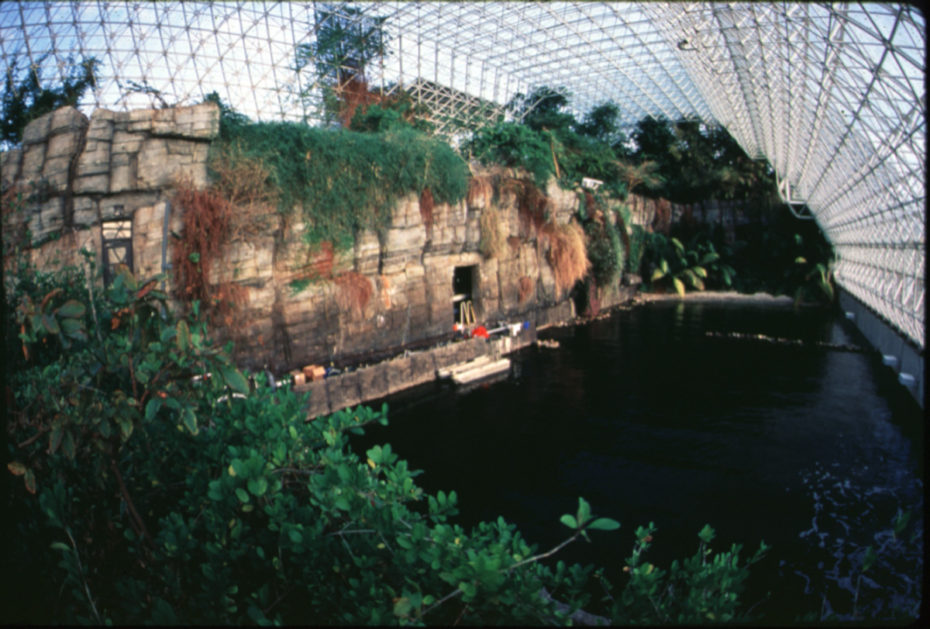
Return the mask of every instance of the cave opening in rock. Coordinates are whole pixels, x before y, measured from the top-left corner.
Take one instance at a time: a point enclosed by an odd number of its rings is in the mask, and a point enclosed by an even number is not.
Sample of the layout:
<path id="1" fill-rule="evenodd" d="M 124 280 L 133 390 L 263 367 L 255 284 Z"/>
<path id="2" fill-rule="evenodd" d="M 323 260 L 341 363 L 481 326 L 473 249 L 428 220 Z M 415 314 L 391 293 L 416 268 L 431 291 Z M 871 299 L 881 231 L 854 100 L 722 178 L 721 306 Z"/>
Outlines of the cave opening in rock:
<path id="1" fill-rule="evenodd" d="M 474 291 L 477 284 L 477 265 L 454 267 L 452 287 L 454 320 L 461 325 L 468 325 L 474 322 Z"/>

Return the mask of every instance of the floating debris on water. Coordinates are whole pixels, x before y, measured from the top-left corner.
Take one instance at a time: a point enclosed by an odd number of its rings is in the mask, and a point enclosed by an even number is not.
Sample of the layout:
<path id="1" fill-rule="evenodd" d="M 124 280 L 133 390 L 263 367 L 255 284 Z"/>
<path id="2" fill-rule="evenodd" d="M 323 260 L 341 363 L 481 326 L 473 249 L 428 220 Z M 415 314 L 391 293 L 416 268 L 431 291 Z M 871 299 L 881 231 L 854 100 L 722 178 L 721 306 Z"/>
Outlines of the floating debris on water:
<path id="1" fill-rule="evenodd" d="M 804 341 L 800 339 L 791 339 L 780 337 L 774 337 L 762 334 L 756 334 L 732 332 L 722 332 L 708 331 L 704 333 L 706 337 L 733 339 L 747 340 L 764 342 L 772 344 L 797 346 L 802 347 L 814 347 L 841 351 L 861 353 L 866 353 L 868 350 L 859 346 L 848 344 L 831 343 L 822 341 Z"/>

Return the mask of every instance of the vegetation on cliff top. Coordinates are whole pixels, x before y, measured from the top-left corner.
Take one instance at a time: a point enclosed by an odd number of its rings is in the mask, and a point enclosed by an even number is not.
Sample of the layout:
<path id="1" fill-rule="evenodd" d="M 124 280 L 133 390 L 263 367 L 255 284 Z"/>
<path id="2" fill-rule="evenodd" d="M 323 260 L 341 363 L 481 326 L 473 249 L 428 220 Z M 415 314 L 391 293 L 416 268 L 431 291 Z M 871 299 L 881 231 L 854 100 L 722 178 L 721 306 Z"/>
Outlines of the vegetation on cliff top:
<path id="1" fill-rule="evenodd" d="M 401 197 L 408 194 L 422 195 L 428 189 L 436 203 L 454 203 L 465 197 L 468 180 L 468 166 L 450 146 L 407 125 L 393 124 L 376 132 L 361 132 L 343 129 L 325 129 L 289 122 L 252 122 L 234 114 L 221 117 L 220 135 L 214 146 L 214 156 L 223 155 L 259 161 L 268 170 L 267 185 L 277 197 L 279 211 L 305 223 L 304 239 L 310 246 L 329 240 L 338 250 L 352 246 L 356 232 L 365 229 L 384 230 L 389 224 L 393 208 Z"/>

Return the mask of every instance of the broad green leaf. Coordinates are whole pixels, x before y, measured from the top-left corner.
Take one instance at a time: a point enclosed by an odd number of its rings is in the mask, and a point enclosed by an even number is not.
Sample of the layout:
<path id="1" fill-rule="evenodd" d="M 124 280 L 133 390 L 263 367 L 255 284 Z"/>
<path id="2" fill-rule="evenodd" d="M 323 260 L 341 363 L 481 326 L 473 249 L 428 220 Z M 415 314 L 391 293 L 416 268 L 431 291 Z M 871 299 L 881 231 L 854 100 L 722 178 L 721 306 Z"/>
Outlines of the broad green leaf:
<path id="1" fill-rule="evenodd" d="M 156 415 L 158 411 L 162 405 L 162 400 L 157 396 L 151 399 L 147 402 L 144 415 L 146 420 L 151 421 Z"/>
<path id="2" fill-rule="evenodd" d="M 590 529 L 608 531 L 620 529 L 620 523 L 612 519 L 606 518 L 597 518 L 586 527 Z"/>
<path id="3" fill-rule="evenodd" d="M 302 535 L 299 531 L 295 529 L 291 529 L 288 533 L 290 539 L 293 543 L 298 544 L 302 542 Z"/>
<path id="4" fill-rule="evenodd" d="M 696 273 L 692 273 L 687 276 L 690 284 L 697 290 L 703 290 L 705 286 L 702 280 L 698 277 Z"/>
<path id="5" fill-rule="evenodd" d="M 132 421 L 127 418 L 122 417 L 118 417 L 116 420 L 120 430 L 121 440 L 124 442 L 128 440 L 131 435 L 133 431 L 133 425 Z"/>
<path id="6" fill-rule="evenodd" d="M 411 610 L 412 610 L 413 606 L 409 598 L 405 597 L 401 597 L 394 603 L 393 614 L 399 618 L 404 618 L 408 617 Z"/>
<path id="7" fill-rule="evenodd" d="M 159 338 L 162 343 L 166 343 L 176 336 L 177 333 L 175 328 L 165 326 L 161 331 L 159 335 Z"/>
<path id="8" fill-rule="evenodd" d="M 70 318 L 78 318 L 83 317 L 86 311 L 84 304 L 76 300 L 72 299 L 67 301 L 56 309 L 56 314 L 61 317 Z"/>
<path id="9" fill-rule="evenodd" d="M 53 542 L 50 546 L 51 549 L 67 552 L 71 552 L 71 547 L 61 542 Z"/>
<path id="10" fill-rule="evenodd" d="M 700 260 L 699 264 L 703 266 L 711 263 L 720 259 L 720 255 L 715 252 L 709 252 L 704 255 Z"/>
<path id="11" fill-rule="evenodd" d="M 575 517 L 569 514 L 564 514 L 566 515 L 561 516 L 560 521 L 562 523 L 566 526 L 572 529 L 578 529 L 578 523 Z"/>
<path id="12" fill-rule="evenodd" d="M 579 496 L 579 505 L 577 515 L 577 522 L 579 526 L 583 525 L 590 519 L 591 513 L 590 506 L 588 502 L 583 498 Z"/>
<path id="13" fill-rule="evenodd" d="M 702 266 L 693 266 L 693 272 L 697 275 L 702 278 L 707 278 L 708 274 L 707 270 Z M 702 262 L 703 265 L 707 263 Z"/>
<path id="14" fill-rule="evenodd" d="M 49 453 L 54 454 L 60 445 L 63 437 L 63 426 L 60 424 L 56 424 L 51 431 L 49 439 Z"/>
<path id="15" fill-rule="evenodd" d="M 82 321 L 74 318 L 63 318 L 58 322 L 63 333 L 69 335 L 74 335 L 74 334 L 82 331 L 83 325 Z"/>
<path id="16" fill-rule="evenodd" d="M 185 427 L 191 434 L 195 435 L 199 432 L 196 415 L 191 407 L 185 407 L 182 413 L 182 420 Z"/>
<path id="17" fill-rule="evenodd" d="M 242 488 L 240 487 L 235 489 L 235 492 L 237 497 L 240 501 L 247 504 L 250 500 L 249 494 Z"/>
<path id="18" fill-rule="evenodd" d="M 51 315 L 45 314 L 41 314 L 41 320 L 42 324 L 46 331 L 52 334 L 59 334 L 61 330 L 55 317 Z"/>
<path id="19" fill-rule="evenodd" d="M 804 264 L 807 262 L 806 258 L 802 256 L 799 256 L 794 260 L 795 264 Z"/>
<path id="20" fill-rule="evenodd" d="M 219 369 L 225 383 L 234 391 L 243 394 L 249 394 L 249 389 L 248 382 L 242 374 L 234 367 L 230 365 L 221 364 Z"/>
<path id="21" fill-rule="evenodd" d="M 664 277 L 665 273 L 660 269 L 655 269 L 651 277 L 651 281 L 655 281 Z"/>
<path id="22" fill-rule="evenodd" d="M 673 278 L 673 283 L 677 293 L 683 297 L 685 294 L 685 288 L 684 284 L 680 279 L 676 277 L 677 278 Z"/>
<path id="23" fill-rule="evenodd" d="M 190 344 L 191 337 L 189 328 L 185 320 L 183 319 L 177 322 L 176 329 L 177 333 L 176 340 L 179 351 L 184 352 L 186 351 Z"/>
<path id="24" fill-rule="evenodd" d="M 260 477 L 256 479 L 250 479 L 247 484 L 249 492 L 250 492 L 257 497 L 264 495 L 267 490 L 268 486 L 267 480 L 263 477 Z"/>
<path id="25" fill-rule="evenodd" d="M 707 523 L 703 528 L 698 534 L 699 539 L 705 543 L 709 544 L 715 537 L 715 532 L 713 528 Z"/>

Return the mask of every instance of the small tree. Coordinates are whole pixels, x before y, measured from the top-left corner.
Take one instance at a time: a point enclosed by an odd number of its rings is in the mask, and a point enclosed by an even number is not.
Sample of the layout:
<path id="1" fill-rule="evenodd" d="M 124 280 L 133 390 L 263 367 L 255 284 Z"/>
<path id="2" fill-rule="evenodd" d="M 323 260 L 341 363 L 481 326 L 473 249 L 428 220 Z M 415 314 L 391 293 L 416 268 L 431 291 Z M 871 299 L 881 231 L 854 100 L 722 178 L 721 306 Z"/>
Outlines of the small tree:
<path id="1" fill-rule="evenodd" d="M 310 64 L 314 64 L 317 80 L 312 87 L 300 91 L 301 100 L 306 101 L 313 86 L 318 85 L 322 88 L 324 117 L 327 122 L 340 121 L 344 127 L 348 127 L 361 95 L 367 95 L 367 82 L 364 70 L 373 59 L 385 57 L 389 36 L 383 28 L 386 17 L 368 16 L 362 9 L 346 5 L 325 5 L 316 14 L 315 39 L 311 42 L 299 45 L 296 51 L 295 70 L 299 73 Z"/>
<path id="2" fill-rule="evenodd" d="M 548 130 L 558 131 L 568 129 L 575 124 L 575 120 L 571 113 L 563 111 L 568 104 L 571 95 L 564 87 L 554 88 L 542 85 L 526 95 L 518 92 L 507 106 L 522 123 L 535 131 Z"/>
<path id="3" fill-rule="evenodd" d="M 620 173 L 620 178 L 626 183 L 628 195 L 633 193 L 637 187 L 642 186 L 651 190 L 660 187 L 665 181 L 658 171 L 658 164 L 650 159 L 637 164 L 626 162 L 618 162 L 618 166 Z"/>
<path id="4" fill-rule="evenodd" d="M 94 57 L 87 58 L 76 64 L 70 56 L 67 61 L 70 71 L 59 86 L 41 76 L 40 70 L 46 55 L 27 67 L 25 78 L 17 81 L 19 73 L 18 60 L 14 57 L 6 72 L 2 96 L 2 114 L 0 114 L 0 140 L 5 143 L 20 144 L 25 126 L 31 121 L 62 106 L 76 106 L 88 88 L 96 87 L 96 72 L 100 62 Z"/>

